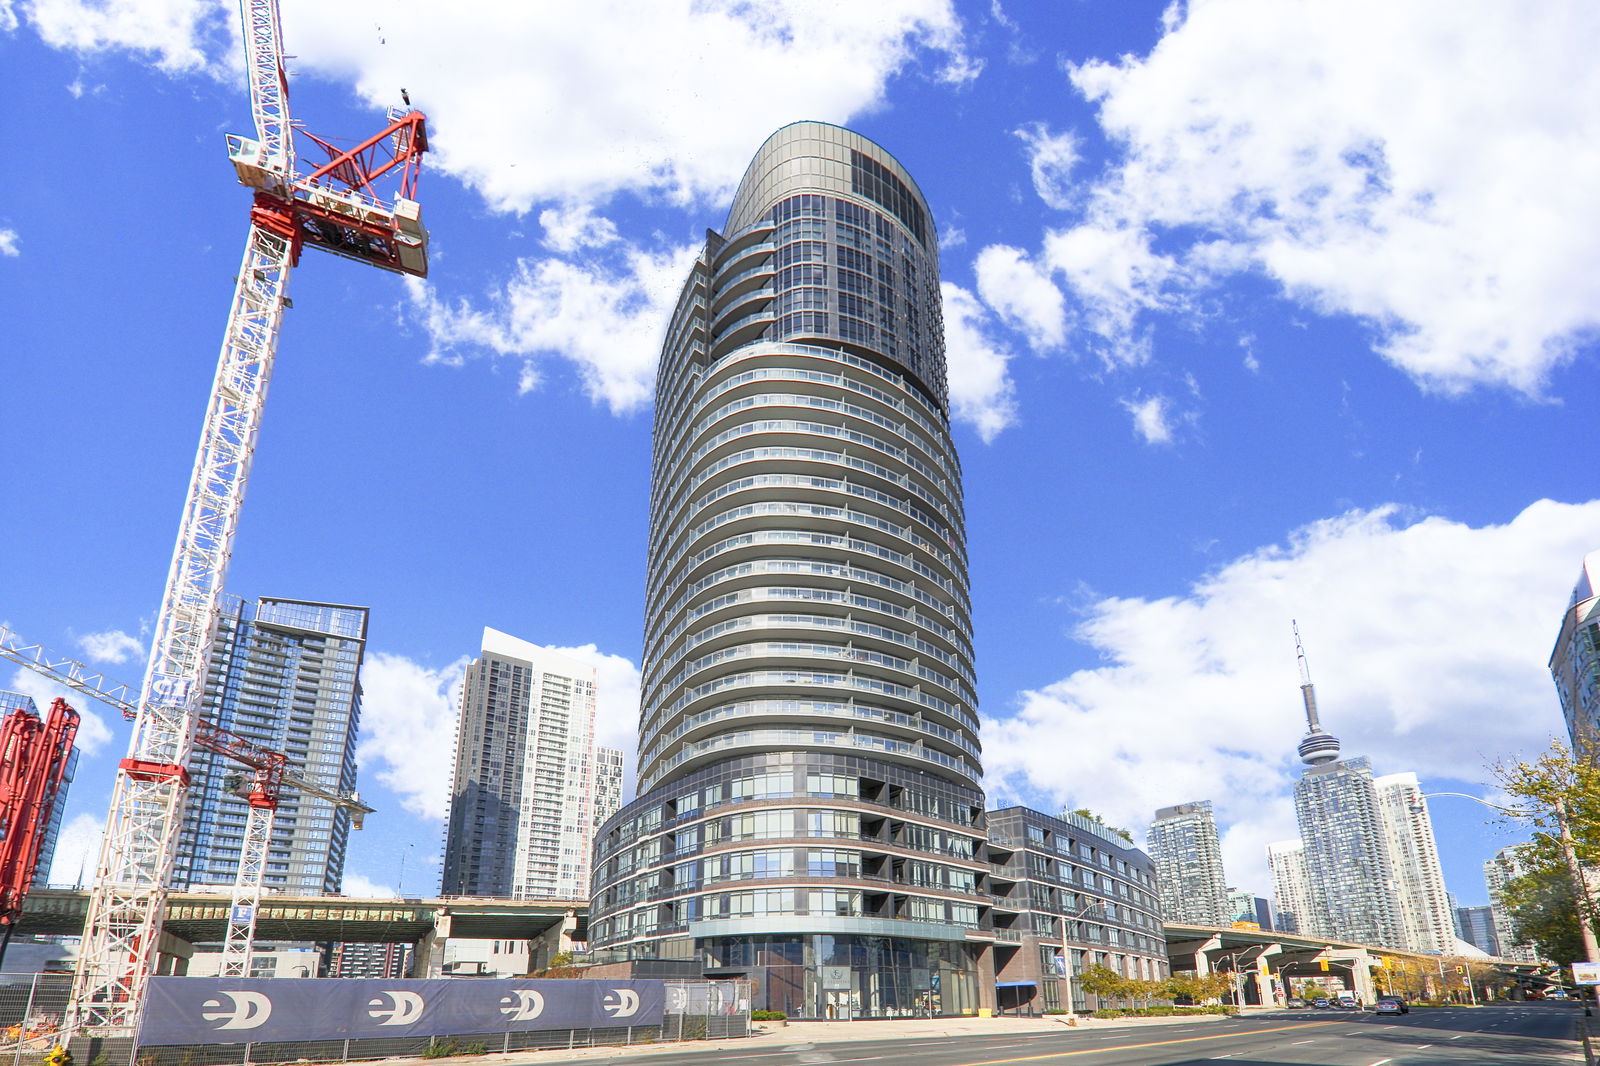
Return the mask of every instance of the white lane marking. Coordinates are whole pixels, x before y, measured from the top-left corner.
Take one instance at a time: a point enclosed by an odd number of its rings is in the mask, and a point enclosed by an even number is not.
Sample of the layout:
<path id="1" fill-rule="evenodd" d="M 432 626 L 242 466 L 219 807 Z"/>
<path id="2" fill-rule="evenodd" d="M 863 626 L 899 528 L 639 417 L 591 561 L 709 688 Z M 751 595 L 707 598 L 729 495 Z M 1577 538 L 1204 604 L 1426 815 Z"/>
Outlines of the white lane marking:
<path id="1" fill-rule="evenodd" d="M 1387 1058 L 1368 1065 L 1371 1066 L 1382 1066 L 1393 1061 L 1393 1058 Z"/>
<path id="2" fill-rule="evenodd" d="M 1300 1041 L 1291 1042 L 1294 1044 L 1306 1044 L 1311 1043 L 1316 1041 L 1312 1040 L 1302 1040 Z M 1576 892 L 1574 895 L 1576 896 Z"/>
<path id="3" fill-rule="evenodd" d="M 1432 1044 L 1425 1044 L 1421 1045 L 1418 1045 L 1416 1049 L 1421 1050 L 1433 1046 Z"/>
<path id="4" fill-rule="evenodd" d="M 1460 1039 L 1469 1034 L 1465 1033 L 1461 1033 L 1463 1034 L 1458 1034 L 1454 1036 L 1450 1037 L 1451 1040 Z M 1576 897 L 1576 892 L 1575 895 Z"/>

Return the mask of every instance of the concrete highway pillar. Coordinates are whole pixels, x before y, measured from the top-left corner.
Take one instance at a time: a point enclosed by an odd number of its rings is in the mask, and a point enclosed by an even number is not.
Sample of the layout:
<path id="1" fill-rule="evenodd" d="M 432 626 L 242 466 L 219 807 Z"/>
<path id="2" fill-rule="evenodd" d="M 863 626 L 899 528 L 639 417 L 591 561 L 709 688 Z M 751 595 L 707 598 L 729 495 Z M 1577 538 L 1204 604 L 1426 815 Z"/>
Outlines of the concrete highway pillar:
<path id="1" fill-rule="evenodd" d="M 439 978 L 444 976 L 445 952 L 450 937 L 452 917 L 448 910 L 442 909 L 434 913 L 434 926 L 415 946 L 411 976 L 415 978 Z"/>

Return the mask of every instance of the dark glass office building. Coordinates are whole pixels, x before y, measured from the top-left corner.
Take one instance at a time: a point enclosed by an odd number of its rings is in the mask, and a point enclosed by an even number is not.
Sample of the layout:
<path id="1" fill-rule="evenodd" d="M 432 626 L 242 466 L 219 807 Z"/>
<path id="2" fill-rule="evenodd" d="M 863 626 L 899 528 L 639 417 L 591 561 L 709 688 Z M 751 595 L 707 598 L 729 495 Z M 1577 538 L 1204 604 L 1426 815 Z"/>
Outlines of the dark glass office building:
<path id="1" fill-rule="evenodd" d="M 804 1017 L 970 1013 L 993 978 L 993 923 L 988 894 L 960 469 L 950 436 L 935 227 L 926 203 L 906 170 L 878 145 L 838 126 L 801 122 L 778 131 L 758 152 L 738 190 L 723 232 L 711 234 L 683 289 L 663 343 L 656 397 L 638 799 L 605 823 L 597 841 L 590 944 L 602 957 L 676 961 L 697 973 L 758 976 L 764 1005 Z"/>

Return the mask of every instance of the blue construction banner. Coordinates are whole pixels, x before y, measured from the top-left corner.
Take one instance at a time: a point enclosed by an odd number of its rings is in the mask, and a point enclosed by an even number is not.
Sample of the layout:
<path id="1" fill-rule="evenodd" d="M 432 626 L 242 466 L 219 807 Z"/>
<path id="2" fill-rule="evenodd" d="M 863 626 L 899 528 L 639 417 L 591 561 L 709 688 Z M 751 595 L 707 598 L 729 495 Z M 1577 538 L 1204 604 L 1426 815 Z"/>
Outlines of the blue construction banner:
<path id="1" fill-rule="evenodd" d="M 661 1025 L 665 1001 L 664 982 L 658 980 L 466 979 L 398 980 L 360 979 L 248 979 L 152 977 L 139 1041 L 147 1046 L 447 1035 Z"/>

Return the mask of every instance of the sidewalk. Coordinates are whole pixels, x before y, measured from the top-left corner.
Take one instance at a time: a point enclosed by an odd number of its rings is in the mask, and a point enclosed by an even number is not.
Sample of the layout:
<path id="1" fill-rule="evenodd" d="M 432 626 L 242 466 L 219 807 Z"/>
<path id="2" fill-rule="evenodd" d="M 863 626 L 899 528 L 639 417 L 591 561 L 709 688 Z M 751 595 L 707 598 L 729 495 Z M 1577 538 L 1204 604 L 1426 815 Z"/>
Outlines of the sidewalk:
<path id="1" fill-rule="evenodd" d="M 1074 1027 L 1064 1015 L 1039 1016 L 958 1017 L 848 1021 L 796 1021 L 779 1028 L 772 1023 L 752 1023 L 752 1038 L 770 1043 L 826 1042 L 883 1038 L 960 1036 L 1110 1029 L 1183 1024 L 1200 1024 L 1225 1019 L 1225 1014 L 1172 1017 L 1100 1019 L 1079 1017 Z"/>
<path id="2" fill-rule="evenodd" d="M 1097 1019 L 1078 1017 L 1076 1026 L 1069 1025 L 1067 1016 L 1054 1015 L 1038 1017 L 1007 1016 L 986 1018 L 964 1017 L 838 1021 L 755 1022 L 749 1039 L 675 1042 L 538 1051 L 531 1050 L 472 1057 L 471 1063 L 505 1063 L 559 1057 L 563 1060 L 601 1061 L 648 1058 L 664 1054 L 677 1054 L 702 1049 L 708 1060 L 726 1057 L 737 1058 L 743 1054 L 852 1040 L 936 1038 L 946 1036 L 1009 1035 L 1019 1033 L 1061 1032 L 1174 1025 L 1195 1025 L 1225 1019 L 1225 1015 L 1201 1015 L 1182 1017 Z M 440 1060 L 390 1059 L 377 1061 L 370 1066 L 433 1065 Z M 1271 1013 L 1271 1009 L 1257 1009 L 1246 1013 Z M 350 1066 L 369 1066 L 361 1062 Z"/>

